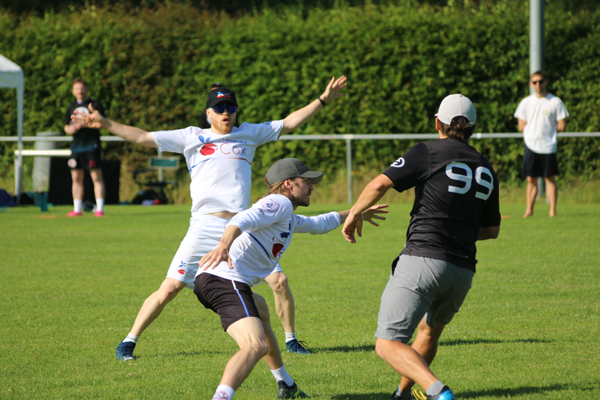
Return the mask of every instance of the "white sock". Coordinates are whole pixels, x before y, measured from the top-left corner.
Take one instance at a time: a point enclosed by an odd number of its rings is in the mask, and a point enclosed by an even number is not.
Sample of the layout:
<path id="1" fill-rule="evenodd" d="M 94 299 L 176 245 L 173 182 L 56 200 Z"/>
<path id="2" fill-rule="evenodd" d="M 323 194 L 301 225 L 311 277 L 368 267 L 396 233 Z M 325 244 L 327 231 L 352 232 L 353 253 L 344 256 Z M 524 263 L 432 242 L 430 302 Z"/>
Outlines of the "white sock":
<path id="1" fill-rule="evenodd" d="M 295 333 L 291 333 L 285 332 L 286 342 L 293 340 L 297 339 L 296 338 Z"/>
<path id="2" fill-rule="evenodd" d="M 102 199 L 96 198 L 96 211 L 103 211 L 104 201 L 104 199 Z"/>
<path id="3" fill-rule="evenodd" d="M 217 388 L 213 397 L 212 400 L 217 400 L 232 399 L 235 392 L 235 390 L 229 386 L 220 384 Z"/>
<path id="4" fill-rule="evenodd" d="M 82 211 L 82 205 L 83 201 L 81 200 L 74 200 L 74 211 L 78 213 L 81 213 Z"/>
<path id="5" fill-rule="evenodd" d="M 123 342 L 130 342 L 137 343 L 139 336 L 136 336 L 130 333 L 129 333 L 125 339 L 124 338 Z"/>
<path id="6" fill-rule="evenodd" d="M 284 380 L 283 381 L 287 384 L 285 385 L 292 386 L 294 383 L 294 381 L 285 368 L 284 364 L 281 368 L 275 370 L 271 370 L 271 372 L 275 378 L 277 382 Z"/>

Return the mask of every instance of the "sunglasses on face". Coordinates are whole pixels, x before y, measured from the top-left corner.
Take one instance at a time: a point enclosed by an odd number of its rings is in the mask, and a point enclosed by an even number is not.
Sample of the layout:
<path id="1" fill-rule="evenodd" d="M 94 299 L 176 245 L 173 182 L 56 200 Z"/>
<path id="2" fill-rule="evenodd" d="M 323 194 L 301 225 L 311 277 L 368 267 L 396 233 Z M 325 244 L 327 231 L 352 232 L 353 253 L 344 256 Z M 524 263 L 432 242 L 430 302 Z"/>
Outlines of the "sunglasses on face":
<path id="1" fill-rule="evenodd" d="M 221 114 L 227 109 L 228 113 L 232 114 L 237 112 L 237 106 L 229 104 L 223 103 L 221 103 L 211 107 L 216 113 Z"/>
<path id="2" fill-rule="evenodd" d="M 533 85 L 540 84 L 546 81 L 542 79 L 543 80 L 533 81 L 532 82 Z"/>

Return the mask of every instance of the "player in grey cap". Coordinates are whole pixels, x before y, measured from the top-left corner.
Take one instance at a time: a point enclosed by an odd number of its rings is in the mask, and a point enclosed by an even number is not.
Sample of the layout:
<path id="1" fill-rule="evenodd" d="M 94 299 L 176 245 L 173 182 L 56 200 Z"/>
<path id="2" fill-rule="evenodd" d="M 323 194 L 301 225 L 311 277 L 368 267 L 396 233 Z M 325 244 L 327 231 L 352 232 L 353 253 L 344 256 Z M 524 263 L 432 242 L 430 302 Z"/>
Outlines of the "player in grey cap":
<path id="1" fill-rule="evenodd" d="M 394 162 L 380 175 L 368 184 L 351 210 L 341 232 L 351 244 L 356 241 L 355 234 L 362 235 L 362 213 L 378 201 L 391 187 L 400 192 L 415 187 L 415 198 L 405 244 L 400 254 L 392 263 L 392 273 L 382 296 L 378 322 L 376 348 L 377 354 L 402 376 L 399 386 L 389 400 L 411 399 L 411 389 L 415 382 L 425 389 L 428 400 L 455 400 L 453 392 L 428 369 L 436 354 L 438 342 L 444 328 L 458 311 L 469 291 L 475 271 L 476 241 L 497 238 L 500 227 L 498 180 L 490 163 L 467 142 L 474 131 L 477 117 L 475 108 L 471 100 L 461 94 L 452 94 L 443 100 L 436 115 L 435 126 L 440 139 L 417 144 Z M 407 344 L 418 327 L 418 333 L 411 347 Z M 421 392 L 415 392 L 415 397 L 425 397 Z"/>
<path id="2" fill-rule="evenodd" d="M 311 193 L 314 189 L 313 185 L 321 180 L 323 173 L 309 170 L 299 159 L 287 158 L 277 162 L 268 170 L 265 179 L 269 188 L 268 194 L 259 200 L 249 209 L 234 216 L 228 224 L 218 246 L 200 260 L 200 267 L 196 275 L 194 292 L 202 304 L 220 316 L 223 329 L 236 341 L 240 349 L 229 361 L 213 399 L 231 399 L 235 392 L 250 373 L 260 358 L 264 358 L 279 386 L 278 399 L 308 397 L 297 385 L 285 369 L 276 339 L 270 325 L 268 308 L 264 298 L 253 292 L 250 288 L 263 282 L 265 278 L 281 269 L 279 261 L 291 242 L 294 233 L 324 234 L 338 227 L 345 219 L 350 211 L 334 212 L 308 217 L 293 213 L 298 206 L 309 206 Z M 386 205 L 376 205 L 366 209 L 362 218 L 377 226 L 373 219 L 386 219 L 378 214 L 387 213 Z"/>

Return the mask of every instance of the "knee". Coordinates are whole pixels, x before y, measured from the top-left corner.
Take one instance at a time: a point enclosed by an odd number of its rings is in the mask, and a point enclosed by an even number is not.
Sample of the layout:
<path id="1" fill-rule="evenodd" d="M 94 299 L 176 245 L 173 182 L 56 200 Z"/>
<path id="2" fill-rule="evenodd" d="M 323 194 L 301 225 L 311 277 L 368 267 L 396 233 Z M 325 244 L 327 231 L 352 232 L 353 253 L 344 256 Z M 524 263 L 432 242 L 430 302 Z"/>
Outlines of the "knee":
<path id="1" fill-rule="evenodd" d="M 159 299 L 160 303 L 165 303 L 170 301 L 174 299 L 185 285 L 182 281 L 183 286 L 179 287 L 178 285 L 174 284 L 167 283 L 167 284 L 163 283 L 157 292 L 155 292 Z"/>
<path id="2" fill-rule="evenodd" d="M 383 340 L 378 338 L 376 341 L 375 349 L 377 354 L 380 358 L 384 360 L 386 359 L 387 349 L 386 341 Z"/>

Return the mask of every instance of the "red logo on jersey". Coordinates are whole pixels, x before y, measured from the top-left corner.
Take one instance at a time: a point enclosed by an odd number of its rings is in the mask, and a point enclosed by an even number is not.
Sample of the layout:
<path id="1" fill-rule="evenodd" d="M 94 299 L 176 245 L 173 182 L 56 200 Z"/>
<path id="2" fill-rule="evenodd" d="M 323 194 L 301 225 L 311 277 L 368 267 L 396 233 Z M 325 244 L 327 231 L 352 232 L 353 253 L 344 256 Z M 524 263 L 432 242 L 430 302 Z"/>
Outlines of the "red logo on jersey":
<path id="1" fill-rule="evenodd" d="M 282 249 L 284 246 L 283 244 L 277 243 L 273 245 L 272 252 L 274 257 L 277 257 L 279 253 Z"/>
<path id="2" fill-rule="evenodd" d="M 187 272 L 185 270 L 181 269 L 177 271 L 179 272 L 178 273 L 182 275 L 183 275 Z"/>
<path id="3" fill-rule="evenodd" d="M 209 144 L 205 144 L 201 147 L 200 152 L 202 155 L 207 156 L 212 154 L 215 153 L 217 147 L 215 144 L 207 143 Z"/>

